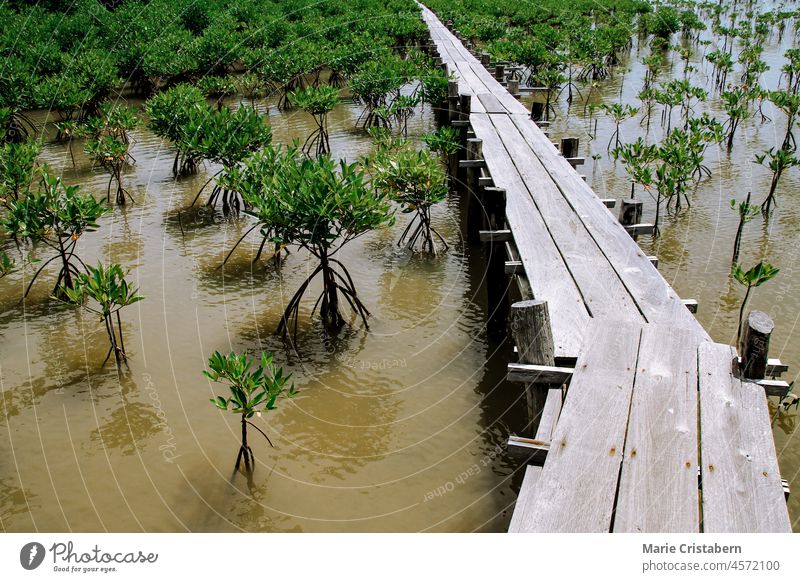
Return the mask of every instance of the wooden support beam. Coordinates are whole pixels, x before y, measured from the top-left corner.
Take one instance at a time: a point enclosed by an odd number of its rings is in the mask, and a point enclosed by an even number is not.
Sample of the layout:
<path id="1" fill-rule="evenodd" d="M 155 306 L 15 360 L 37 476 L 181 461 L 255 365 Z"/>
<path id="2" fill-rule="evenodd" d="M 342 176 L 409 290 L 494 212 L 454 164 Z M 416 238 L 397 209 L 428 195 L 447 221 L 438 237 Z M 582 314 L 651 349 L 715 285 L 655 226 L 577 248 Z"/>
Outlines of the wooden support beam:
<path id="1" fill-rule="evenodd" d="M 543 464 L 546 458 L 550 448 L 550 442 L 541 441 L 534 439 L 510 435 L 507 442 L 508 452 L 518 457 L 525 458 L 527 462 L 539 465 Z"/>
<path id="2" fill-rule="evenodd" d="M 485 188 L 485 187 L 490 186 L 493 184 L 493 178 L 490 176 L 480 176 L 478 179 L 478 185 Z"/>
<path id="3" fill-rule="evenodd" d="M 747 379 L 746 381 L 751 382 L 760 386 L 764 389 L 766 396 L 775 396 L 783 398 L 789 394 L 790 388 L 790 384 L 783 380 L 769 379 Z"/>
<path id="4" fill-rule="evenodd" d="M 639 224 L 634 224 L 625 226 L 626 231 L 633 236 L 636 236 L 644 234 L 653 234 L 654 230 L 654 225 L 647 223 L 641 223 Z"/>
<path id="5" fill-rule="evenodd" d="M 574 368 L 532 364 L 510 363 L 507 366 L 507 375 L 506 379 L 511 382 L 519 382 L 535 384 L 546 384 L 561 385 L 567 383 L 574 373 Z"/>
<path id="6" fill-rule="evenodd" d="M 575 167 L 579 165 L 583 165 L 585 162 L 585 158 L 581 157 L 567 157 L 569 158 L 565 158 L 569 164 Z"/>
<path id="7" fill-rule="evenodd" d="M 473 160 L 459 160 L 459 168 L 486 168 L 486 163 L 484 159 L 475 159 Z"/>
<path id="8" fill-rule="evenodd" d="M 658 268 L 659 262 L 659 260 L 657 256 L 647 256 L 648 259 L 654 267 Z"/>
<path id="9" fill-rule="evenodd" d="M 505 261 L 505 273 L 511 275 L 525 274 L 522 261 L 516 260 Z"/>
<path id="10" fill-rule="evenodd" d="M 617 201 L 617 200 L 612 198 L 608 198 L 606 199 L 601 199 L 601 201 L 607 208 L 611 209 L 615 208 Z"/>
<path id="11" fill-rule="evenodd" d="M 498 230 L 494 231 L 482 230 L 479 233 L 479 238 L 481 242 L 503 242 L 513 240 L 512 230 Z"/>
<path id="12" fill-rule="evenodd" d="M 768 376 L 774 377 L 782 375 L 784 373 L 788 372 L 789 367 L 787 364 L 783 364 L 780 359 L 776 358 L 769 358 L 767 363 L 766 374 Z"/>
<path id="13" fill-rule="evenodd" d="M 456 128 L 467 128 L 471 125 L 470 124 L 469 120 L 466 120 L 456 119 L 450 122 L 451 125 Z"/>
<path id="14" fill-rule="evenodd" d="M 698 307 L 698 302 L 694 299 L 685 299 L 681 301 L 687 308 L 691 313 L 697 313 Z"/>
<path id="15" fill-rule="evenodd" d="M 784 492 L 785 500 L 788 502 L 790 494 L 790 488 L 789 481 L 786 479 L 782 479 L 782 484 Z"/>

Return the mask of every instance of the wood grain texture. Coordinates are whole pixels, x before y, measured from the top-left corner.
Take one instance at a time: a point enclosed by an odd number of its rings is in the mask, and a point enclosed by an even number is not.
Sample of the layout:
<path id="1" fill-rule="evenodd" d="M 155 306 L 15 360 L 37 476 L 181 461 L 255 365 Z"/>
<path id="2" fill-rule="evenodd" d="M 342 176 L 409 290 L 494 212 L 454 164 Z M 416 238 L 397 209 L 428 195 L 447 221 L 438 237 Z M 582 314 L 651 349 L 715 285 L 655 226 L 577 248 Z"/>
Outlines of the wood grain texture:
<path id="1" fill-rule="evenodd" d="M 576 356 L 579 352 L 583 336 L 590 319 L 588 311 L 582 297 L 524 183 L 504 148 L 487 114 L 473 114 L 470 119 L 477 138 L 483 139 L 483 148 L 487 166 L 493 177 L 496 185 L 506 191 L 506 215 L 508 224 L 514 233 L 515 244 L 524 267 L 534 298 L 549 301 L 556 356 Z"/>
<path id="2" fill-rule="evenodd" d="M 530 500 L 523 516 L 521 530 L 527 532 L 609 532 L 622 459 L 626 428 L 641 333 L 641 325 L 628 322 L 595 322 L 592 326 L 586 349 L 578 361 L 537 487 L 537 495 Z"/>
<path id="3" fill-rule="evenodd" d="M 695 336 L 689 331 L 650 323 L 643 328 L 630 412 L 623 464 L 613 530 L 617 532 L 699 532 L 698 461 L 697 357 Z"/>
<path id="4" fill-rule="evenodd" d="M 731 346 L 705 342 L 698 347 L 701 462 L 703 531 L 715 533 L 732 532 L 790 532 L 791 528 L 779 473 L 764 389 L 755 384 L 739 380 L 732 373 L 733 365 L 737 358 L 736 350 Z"/>
<path id="5" fill-rule="evenodd" d="M 589 233 L 594 237 L 628 289 L 648 322 L 661 323 L 687 328 L 697 334 L 698 340 L 711 340 L 708 335 L 693 315 L 686 309 L 681 300 L 651 263 L 645 254 L 590 188 L 566 161 L 558 154 L 544 135 L 527 117 L 513 115 L 512 120 L 517 125 L 548 172 L 576 213 L 584 223 Z"/>
<path id="6" fill-rule="evenodd" d="M 527 465 L 517 500 L 508 529 L 508 533 L 520 533 L 520 527 L 526 506 L 533 497 L 535 493 L 536 484 L 542 471 L 542 467 L 531 465 Z"/>
<path id="7" fill-rule="evenodd" d="M 526 185 L 527 192 L 531 197 L 581 294 L 592 316 L 624 320 L 645 321 L 632 297 L 596 240 L 587 230 L 584 223 L 564 197 L 560 190 L 509 116 L 491 116 L 490 119 L 509 157 Z"/>

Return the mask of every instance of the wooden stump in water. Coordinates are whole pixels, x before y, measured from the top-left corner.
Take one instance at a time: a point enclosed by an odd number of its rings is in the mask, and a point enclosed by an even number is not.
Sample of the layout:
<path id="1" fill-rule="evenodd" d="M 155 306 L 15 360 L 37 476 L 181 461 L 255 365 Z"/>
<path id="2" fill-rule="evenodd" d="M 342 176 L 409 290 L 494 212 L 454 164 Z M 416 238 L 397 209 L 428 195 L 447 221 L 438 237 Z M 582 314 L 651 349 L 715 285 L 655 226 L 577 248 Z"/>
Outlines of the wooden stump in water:
<path id="1" fill-rule="evenodd" d="M 766 374 L 770 337 L 774 327 L 772 319 L 765 313 L 761 311 L 750 311 L 744 325 L 740 347 L 741 359 L 741 372 L 743 377 L 749 379 L 763 379 Z"/>

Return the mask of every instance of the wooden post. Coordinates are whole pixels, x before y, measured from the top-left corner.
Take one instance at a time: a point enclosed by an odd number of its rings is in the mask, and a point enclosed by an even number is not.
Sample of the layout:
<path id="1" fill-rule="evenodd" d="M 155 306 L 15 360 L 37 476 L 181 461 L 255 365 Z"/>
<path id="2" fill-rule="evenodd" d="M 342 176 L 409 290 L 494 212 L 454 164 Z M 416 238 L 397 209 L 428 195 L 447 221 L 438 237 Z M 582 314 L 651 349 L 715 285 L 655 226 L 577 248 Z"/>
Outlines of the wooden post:
<path id="1" fill-rule="evenodd" d="M 507 84 L 507 89 L 511 95 L 518 99 L 521 95 L 519 89 L 519 79 L 508 79 Z"/>
<path id="2" fill-rule="evenodd" d="M 458 110 L 459 100 L 458 82 L 455 80 L 448 80 L 448 100 L 449 120 L 452 121 L 459 118 L 459 114 Z"/>
<path id="3" fill-rule="evenodd" d="M 528 300 L 515 303 L 511 305 L 510 316 L 510 328 L 518 353 L 519 363 L 555 366 L 554 345 L 547 301 L 538 300 Z M 538 424 L 538 418 L 544 406 L 546 392 L 538 389 L 532 384 L 526 384 L 526 397 L 528 406 L 529 426 L 530 436 L 535 435 Z"/>
<path id="4" fill-rule="evenodd" d="M 620 208 L 619 221 L 624 226 L 628 226 L 640 223 L 643 209 L 643 202 L 635 199 L 623 199 L 620 203 Z"/>
<path id="5" fill-rule="evenodd" d="M 506 334 L 506 323 L 509 312 L 509 301 L 508 296 L 510 279 L 505 272 L 505 263 L 506 259 L 505 242 L 499 241 L 490 241 L 483 246 L 487 261 L 486 280 L 488 311 L 488 331 L 494 338 L 504 338 Z M 484 188 L 484 203 L 488 217 L 489 229 L 496 231 L 506 229 L 505 211 L 506 201 L 505 190 L 493 187 Z"/>
<path id="6" fill-rule="evenodd" d="M 480 60 L 481 64 L 485 67 L 488 67 L 490 63 L 490 54 L 487 52 L 482 52 L 480 56 Z"/>
<path id="7" fill-rule="evenodd" d="M 544 103 L 539 102 L 537 101 L 533 101 L 531 107 L 531 118 L 534 122 L 541 121 L 544 116 Z"/>
<path id="8" fill-rule="evenodd" d="M 479 168 L 469 167 L 466 170 L 465 190 L 466 230 L 466 238 L 471 242 L 477 242 L 479 239 L 479 231 L 484 227 L 484 215 L 485 213 L 482 192 L 478 185 Z M 468 138 L 466 144 L 466 154 L 467 160 L 479 160 L 483 159 L 482 147 L 482 140 L 477 138 Z"/>
<path id="9" fill-rule="evenodd" d="M 445 26 L 449 32 L 453 30 L 453 21 L 451 20 L 448 20 L 445 22 Z"/>
<path id="10" fill-rule="evenodd" d="M 495 65 L 495 78 L 497 81 L 502 83 L 505 79 L 505 65 L 499 63 Z"/>
<path id="11" fill-rule="evenodd" d="M 563 157 L 568 158 L 574 158 L 578 157 L 579 143 L 579 138 L 573 137 L 569 137 L 567 138 L 562 138 L 561 141 L 560 150 Z"/>
<path id="12" fill-rule="evenodd" d="M 759 311 L 750 311 L 744 324 L 740 348 L 742 377 L 749 379 L 764 379 L 766 373 L 770 336 L 774 328 L 774 324 L 771 318 L 766 313 Z"/>

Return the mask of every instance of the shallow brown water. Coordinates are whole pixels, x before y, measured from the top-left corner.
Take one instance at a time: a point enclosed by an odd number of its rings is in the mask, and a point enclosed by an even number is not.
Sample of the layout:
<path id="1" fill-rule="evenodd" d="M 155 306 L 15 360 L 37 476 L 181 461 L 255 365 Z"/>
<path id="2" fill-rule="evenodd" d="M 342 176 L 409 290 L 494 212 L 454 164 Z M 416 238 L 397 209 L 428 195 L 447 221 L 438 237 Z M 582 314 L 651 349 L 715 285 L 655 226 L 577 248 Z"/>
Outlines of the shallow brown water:
<path id="1" fill-rule="evenodd" d="M 82 237 L 78 249 L 85 262 L 120 261 L 147 299 L 123 311 L 126 346 L 132 357 L 127 367 L 101 366 L 108 346 L 100 321 L 48 299 L 54 273 L 40 279 L 24 306 L 17 304 L 32 269 L 0 280 L 0 382 L 5 443 L 0 449 L 0 527 L 7 531 L 421 531 L 503 531 L 515 499 L 511 482 L 518 464 L 505 458 L 502 445 L 509 431 L 521 428 L 519 390 L 500 381 L 509 354 L 486 338 L 481 256 L 460 241 L 456 197 L 435 210 L 435 223 L 451 244 L 451 250 L 437 259 L 410 255 L 394 247 L 404 222 L 355 241 L 341 253 L 372 316 L 369 331 L 357 324 L 329 343 L 309 315 L 312 302 L 304 302 L 299 333 L 300 356 L 288 354 L 273 333 L 285 303 L 313 266 L 302 252 L 292 253 L 279 273 L 272 264 L 250 265 L 257 241 L 242 247 L 222 270 L 222 258 L 251 223 L 248 218 L 213 221 L 196 211 L 183 213 L 180 225 L 176 217 L 213 170 L 176 182 L 171 174 L 172 152 L 143 126 L 134 132 L 136 165 L 125 176 L 137 202 L 104 218 L 100 230 Z M 201 374 L 210 353 L 230 350 L 275 351 L 277 361 L 291 370 L 301 395 L 259 421 L 276 446 L 272 450 L 257 433 L 250 436 L 258 464 L 252 482 L 231 473 L 240 441 L 237 416 L 217 411 L 207 400 L 225 387 L 210 384 Z M 75 170 L 65 145 L 48 144 L 42 158 L 64 173 L 65 179 L 103 196 L 108 178 L 92 168 L 75 143 Z M 330 116 L 332 154 L 352 160 L 370 149 L 369 139 L 352 129 L 361 107 L 346 102 Z M 268 108 L 276 141 L 286 143 L 313 130 L 312 120 L 303 113 L 279 113 L 273 105 Z M 428 109 L 412 119 L 410 130 L 416 136 L 434 127 Z"/>
<path id="2" fill-rule="evenodd" d="M 713 175 L 702 180 L 690 198 L 692 207 L 677 215 L 660 218 L 661 236 L 655 240 L 647 235 L 639 238 L 640 246 L 649 254 L 659 257 L 659 270 L 682 298 L 695 298 L 699 303 L 698 318 L 715 341 L 735 344 L 739 309 L 745 290 L 730 277 L 731 258 L 739 214 L 729 207 L 730 198 L 742 201 L 750 190 L 753 203 L 761 203 L 769 190 L 771 171 L 754 163 L 754 155 L 781 144 L 786 126 L 785 116 L 766 102 L 763 110 L 772 120 L 763 123 L 759 114 L 741 124 L 731 153 L 725 147 L 709 146 L 705 160 Z M 767 311 L 776 322 L 769 353 L 791 366 L 784 379 L 792 383 L 800 372 L 800 270 L 797 263 L 800 256 L 800 173 L 796 167 L 783 174 L 777 193 L 778 207 L 767 222 L 760 215 L 745 226 L 739 262 L 747 269 L 763 259 L 781 269 L 777 278 L 754 290 L 748 308 Z M 577 95 L 567 116 L 566 92 L 550 128 L 551 139 L 577 135 L 581 140 L 580 156 L 586 157 L 586 165 L 578 168 L 602 198 L 627 198 L 631 187 L 623 165 L 615 162 L 606 149 L 615 127 L 612 121 L 599 112 L 591 119 Z M 789 479 L 794 492 L 789 501 L 789 509 L 795 531 L 800 531 L 800 449 L 796 406 L 786 411 L 775 398 L 769 398 L 774 437 L 783 478 Z M 645 69 L 640 60 L 649 54 L 649 48 L 634 41 L 634 48 L 611 79 L 600 82 L 591 99 L 594 103 L 620 101 L 637 107 L 641 105 L 636 96 L 643 84 Z M 768 41 L 762 57 L 771 67 L 761 78 L 762 87 L 777 89 L 785 50 L 796 46 L 788 29 L 780 43 L 776 35 Z M 712 65 L 701 62 L 702 51 L 691 59 L 697 70 L 691 81 L 710 90 L 709 101 L 695 108 L 697 115 L 706 109 L 722 123 L 728 118 L 711 86 Z M 641 135 L 651 144 L 663 137 L 660 107 L 655 107 L 649 134 L 641 113 L 621 125 L 621 142 L 631 142 Z M 658 78 L 659 83 L 683 76 L 682 62 L 665 65 Z M 637 196 L 644 200 L 644 222 L 654 221 L 655 202 L 638 187 Z M 678 123 L 679 111 L 673 113 L 673 126 Z M 597 119 L 597 138 L 590 139 Z M 533 98 L 529 93 L 523 99 L 528 106 Z M 729 75 L 729 82 L 736 82 L 738 75 Z M 707 31 L 702 38 L 711 39 Z M 596 162 L 591 156 L 602 156 Z"/>

